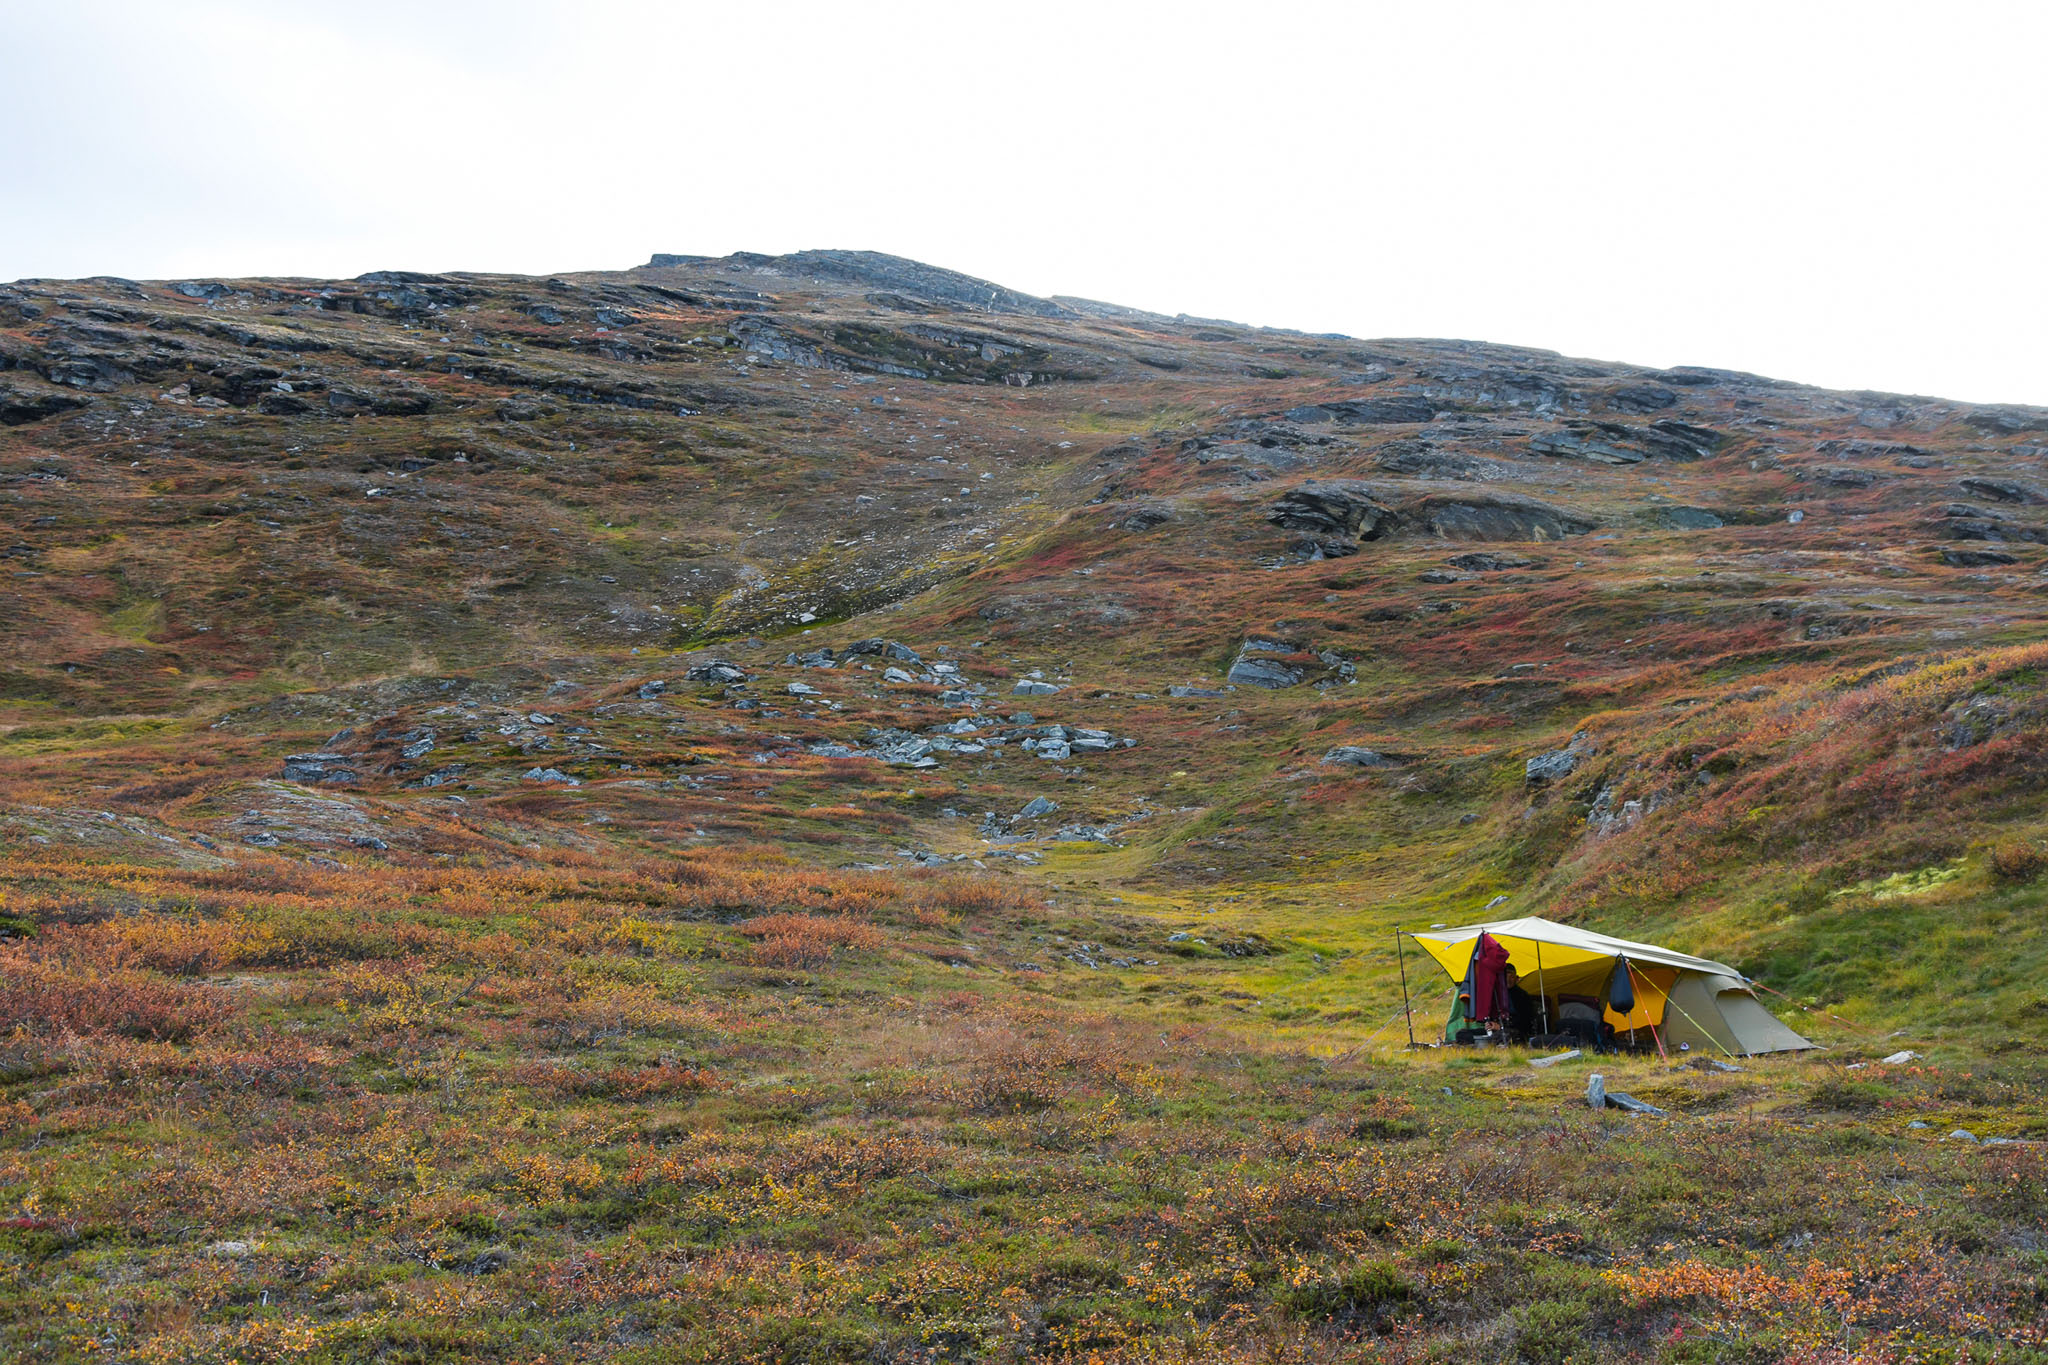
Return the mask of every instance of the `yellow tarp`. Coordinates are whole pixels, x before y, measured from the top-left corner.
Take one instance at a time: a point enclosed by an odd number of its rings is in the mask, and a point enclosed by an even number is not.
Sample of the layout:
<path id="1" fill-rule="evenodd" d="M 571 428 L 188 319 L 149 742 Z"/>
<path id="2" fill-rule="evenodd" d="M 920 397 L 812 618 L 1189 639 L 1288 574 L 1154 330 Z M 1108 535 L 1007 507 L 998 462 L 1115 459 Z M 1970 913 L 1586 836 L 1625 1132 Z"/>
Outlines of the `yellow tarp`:
<path id="1" fill-rule="evenodd" d="M 1554 1000 L 1561 995 L 1582 995 L 1604 1000 L 1621 943 L 1531 918 L 1490 928 L 1486 931 L 1504 947 L 1525 991 Z M 1662 1025 L 1669 994 L 1680 972 L 1676 966 L 1648 966 L 1637 963 L 1629 953 L 1636 1007 L 1625 1015 L 1607 1008 L 1605 1019 L 1619 1032 Z M 1474 930 L 1412 936 L 1454 981 L 1462 981 L 1468 969 L 1478 930 Z M 1531 933 L 1515 933 L 1508 925 L 1527 926 Z M 1554 936 L 1545 930 L 1566 930 Z"/>

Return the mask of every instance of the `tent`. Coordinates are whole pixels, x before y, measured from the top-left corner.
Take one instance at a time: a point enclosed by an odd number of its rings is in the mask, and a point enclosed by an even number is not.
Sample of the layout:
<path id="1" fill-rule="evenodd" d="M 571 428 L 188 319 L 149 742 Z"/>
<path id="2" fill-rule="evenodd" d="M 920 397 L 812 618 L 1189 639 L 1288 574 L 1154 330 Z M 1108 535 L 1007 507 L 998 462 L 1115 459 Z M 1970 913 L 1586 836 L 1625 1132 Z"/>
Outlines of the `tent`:
<path id="1" fill-rule="evenodd" d="M 1740 1055 L 1810 1049 L 1818 1046 L 1794 1032 L 1764 1008 L 1741 973 L 1726 964 L 1531 917 L 1410 934 L 1455 982 L 1465 981 L 1482 933 L 1506 948 L 1509 962 L 1529 989 L 1554 999 L 1567 995 L 1587 996 L 1603 1004 L 1605 1019 L 1618 1035 L 1649 1030 L 1660 1044 L 1675 1049 L 1682 1045 Z M 1617 1000 L 1609 985 L 1623 973 L 1634 998 Z"/>

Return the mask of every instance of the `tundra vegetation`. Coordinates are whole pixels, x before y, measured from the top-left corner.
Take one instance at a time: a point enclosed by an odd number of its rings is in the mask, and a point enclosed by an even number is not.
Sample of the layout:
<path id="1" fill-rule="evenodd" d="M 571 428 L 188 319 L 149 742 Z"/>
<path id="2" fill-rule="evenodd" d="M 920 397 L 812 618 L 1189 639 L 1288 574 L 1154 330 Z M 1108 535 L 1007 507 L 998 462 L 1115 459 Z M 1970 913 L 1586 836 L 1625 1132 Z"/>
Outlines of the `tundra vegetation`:
<path id="1" fill-rule="evenodd" d="M 1447 342 L 1353 342 L 1026 296 L 884 256 L 805 252 L 543 279 L 382 274 L 357 281 L 21 282 L 0 296 L 0 1352 L 21 1361 L 1044 1361 L 2048 1361 L 2048 1061 L 2045 414 Z M 1823 1052 L 1767 1058 L 1608 1056 L 1533 1069 L 1520 1049 L 1408 1050 L 1393 929 L 1535 913 L 1732 962 Z M 1449 984 L 1410 949 L 1416 1034 L 1436 1037 Z M 1588 1109 L 1592 1070 L 1669 1117 Z"/>

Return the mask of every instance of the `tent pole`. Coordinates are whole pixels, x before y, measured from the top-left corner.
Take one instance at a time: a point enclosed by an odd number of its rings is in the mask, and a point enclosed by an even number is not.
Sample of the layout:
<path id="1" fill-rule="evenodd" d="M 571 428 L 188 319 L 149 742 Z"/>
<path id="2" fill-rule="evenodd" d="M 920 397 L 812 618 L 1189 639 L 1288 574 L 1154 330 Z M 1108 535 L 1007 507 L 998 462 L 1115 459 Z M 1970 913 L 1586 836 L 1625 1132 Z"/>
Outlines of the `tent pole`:
<path id="1" fill-rule="evenodd" d="M 1403 994 L 1403 1011 L 1407 1021 L 1409 1046 L 1412 1050 L 1416 1045 L 1413 1028 L 1412 1009 L 1409 1002 L 1408 988 L 1405 973 L 1405 960 L 1402 931 L 1396 929 L 1394 933 Z"/>
<path id="2" fill-rule="evenodd" d="M 1660 1059 L 1668 1061 L 1668 1055 L 1662 1042 L 1660 1033 L 1656 1023 L 1652 1022 L 1650 1027 L 1660 1055 Z M 1630 962 L 1628 969 L 1632 979 L 1639 974 Z M 1666 1003 L 1670 1003 L 1668 993 L 1660 992 Z"/>
<path id="3" fill-rule="evenodd" d="M 1541 957 L 1541 940 L 1537 939 L 1535 943 L 1536 960 L 1538 983 L 1538 999 L 1543 1031 L 1547 1037 L 1551 1032 L 1547 1004 L 1547 995 L 1544 990 L 1544 981 Z"/>

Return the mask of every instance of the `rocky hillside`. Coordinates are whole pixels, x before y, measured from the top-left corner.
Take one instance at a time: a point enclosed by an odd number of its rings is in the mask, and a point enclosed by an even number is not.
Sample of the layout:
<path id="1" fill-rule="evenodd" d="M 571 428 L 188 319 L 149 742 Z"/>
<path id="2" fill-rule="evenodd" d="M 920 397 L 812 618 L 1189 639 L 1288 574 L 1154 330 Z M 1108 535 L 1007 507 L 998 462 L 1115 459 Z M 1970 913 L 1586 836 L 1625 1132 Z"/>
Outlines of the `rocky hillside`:
<path id="1" fill-rule="evenodd" d="M 644 268 L 546 278 L 380 272 L 352 280 L 23 281 L 0 289 L 1 847 L 18 860 L 68 853 L 200 868 L 273 860 L 372 869 L 520 858 L 536 846 L 629 854 L 761 842 L 832 866 L 952 863 L 1195 930 L 1216 913 L 1277 954 L 1259 996 L 1283 1021 L 1388 998 L 1387 925 L 1469 918 L 1491 901 L 1716 951 L 1803 998 L 1982 1022 L 2038 996 L 2019 969 L 2043 953 L 2038 932 L 1995 933 L 2012 897 L 1989 855 L 2023 867 L 2044 815 L 2048 411 L 1828 390 L 1709 368 L 1655 370 L 1472 342 L 1307 335 L 1019 292 L 889 255 L 821 250 L 782 257 L 657 255 Z M 1937 928 L 1976 963 L 1996 936 L 2006 961 L 1974 997 L 1896 957 L 1815 947 L 1897 938 Z"/>

